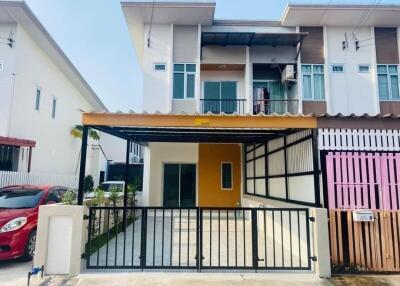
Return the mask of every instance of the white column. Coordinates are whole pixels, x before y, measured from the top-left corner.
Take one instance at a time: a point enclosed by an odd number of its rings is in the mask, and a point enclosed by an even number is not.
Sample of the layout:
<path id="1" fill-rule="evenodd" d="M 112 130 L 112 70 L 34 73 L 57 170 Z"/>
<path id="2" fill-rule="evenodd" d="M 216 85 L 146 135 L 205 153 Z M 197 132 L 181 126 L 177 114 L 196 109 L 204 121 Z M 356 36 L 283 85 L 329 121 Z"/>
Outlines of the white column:
<path id="1" fill-rule="evenodd" d="M 302 81 L 301 64 L 301 50 L 300 51 L 297 60 L 297 90 L 298 108 L 298 113 L 303 113 L 303 104 L 302 106 L 303 98 L 303 85 Z M 298 26 L 296 26 L 296 32 L 300 32 L 300 27 Z M 298 49 L 301 49 L 301 47 L 302 46 L 298 46 Z"/>
<path id="2" fill-rule="evenodd" d="M 328 30 L 327 26 L 323 26 L 323 36 L 324 56 L 325 61 L 324 68 L 324 77 L 325 97 L 327 113 L 331 113 L 332 112 L 331 107 L 331 101 L 332 103 L 330 88 L 330 61 L 329 57 L 328 40 Z"/>
<path id="3" fill-rule="evenodd" d="M 202 25 L 198 23 L 198 35 L 197 44 L 198 42 L 197 49 L 198 47 L 197 52 L 196 71 L 195 90 L 195 96 L 197 104 L 197 109 L 196 109 L 199 113 L 201 110 L 200 102 L 201 96 L 201 48 L 202 50 L 201 43 L 201 39 Z"/>
<path id="4" fill-rule="evenodd" d="M 250 47 L 246 46 L 246 53 L 245 74 L 245 92 L 246 104 L 245 113 L 249 113 L 252 114 L 253 112 L 253 98 L 252 91 L 253 87 L 252 80 L 253 74 L 252 69 L 252 63 L 250 59 Z"/>
<path id="5" fill-rule="evenodd" d="M 377 69 L 376 49 L 375 40 L 375 34 L 374 27 L 371 27 L 371 34 L 373 51 L 371 57 L 372 55 L 372 63 L 370 72 L 373 73 L 372 77 L 374 89 L 375 91 L 375 98 L 376 98 L 375 102 L 375 106 L 376 114 L 378 114 L 380 113 L 380 109 L 379 90 L 378 84 Z"/>

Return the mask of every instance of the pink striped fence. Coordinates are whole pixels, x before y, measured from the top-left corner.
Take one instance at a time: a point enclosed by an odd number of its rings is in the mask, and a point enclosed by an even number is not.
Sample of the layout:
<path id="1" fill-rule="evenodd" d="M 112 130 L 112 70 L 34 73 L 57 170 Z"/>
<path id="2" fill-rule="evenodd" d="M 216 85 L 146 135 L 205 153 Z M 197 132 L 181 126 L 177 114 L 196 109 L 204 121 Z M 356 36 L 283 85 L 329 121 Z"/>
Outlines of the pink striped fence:
<path id="1" fill-rule="evenodd" d="M 400 209 L 400 153 L 376 153 L 354 152 L 329 152 L 326 157 L 328 200 L 329 209 L 371 209 L 396 210 Z"/>

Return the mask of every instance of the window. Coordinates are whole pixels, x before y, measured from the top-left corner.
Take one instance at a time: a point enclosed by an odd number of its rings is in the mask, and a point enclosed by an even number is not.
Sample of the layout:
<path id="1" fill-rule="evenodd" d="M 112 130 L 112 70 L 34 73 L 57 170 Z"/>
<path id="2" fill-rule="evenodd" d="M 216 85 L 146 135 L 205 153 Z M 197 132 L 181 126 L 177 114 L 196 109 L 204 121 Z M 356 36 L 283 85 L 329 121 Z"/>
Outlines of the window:
<path id="1" fill-rule="evenodd" d="M 166 64 L 154 64 L 154 70 L 157 71 L 166 71 Z"/>
<path id="2" fill-rule="evenodd" d="M 358 68 L 358 72 L 361 73 L 369 73 L 370 71 L 370 65 L 359 65 Z"/>
<path id="3" fill-rule="evenodd" d="M 57 100 L 58 99 L 54 98 L 52 100 L 52 111 L 51 116 L 54 120 L 55 118 L 56 112 L 56 108 Z"/>
<path id="4" fill-rule="evenodd" d="M 35 105 L 35 110 L 39 111 L 40 107 L 41 91 L 41 89 L 39 88 L 36 89 Z"/>
<path id="5" fill-rule="evenodd" d="M 52 191 L 48 194 L 48 195 L 46 199 L 46 203 L 52 202 L 57 203 L 59 203 L 61 200 L 61 198 L 58 190 L 54 190 Z"/>
<path id="6" fill-rule="evenodd" d="M 301 68 L 302 73 L 303 89 L 303 95 L 304 99 L 313 100 L 324 100 L 324 65 L 302 65 Z"/>
<path id="7" fill-rule="evenodd" d="M 180 99 L 195 98 L 195 84 L 196 64 L 174 64 L 173 87 L 173 99 Z"/>
<path id="8" fill-rule="evenodd" d="M 230 190 L 233 188 L 233 184 L 232 179 L 233 181 L 232 170 L 232 163 L 228 162 L 230 163 L 222 163 L 221 166 L 221 185 L 222 189 Z"/>
<path id="9" fill-rule="evenodd" d="M 334 73 L 344 73 L 345 67 L 344 69 L 344 65 L 340 64 L 338 65 L 336 64 L 331 66 L 331 71 Z"/>
<path id="10" fill-rule="evenodd" d="M 228 113 L 232 113 L 237 111 L 237 82 L 233 81 L 204 81 L 203 98 L 203 111 L 206 112 L 218 113 L 223 112 Z"/>
<path id="11" fill-rule="evenodd" d="M 377 65 L 378 80 L 378 84 L 379 96 L 380 100 L 400 100 L 399 88 L 398 71 L 398 65 Z"/>

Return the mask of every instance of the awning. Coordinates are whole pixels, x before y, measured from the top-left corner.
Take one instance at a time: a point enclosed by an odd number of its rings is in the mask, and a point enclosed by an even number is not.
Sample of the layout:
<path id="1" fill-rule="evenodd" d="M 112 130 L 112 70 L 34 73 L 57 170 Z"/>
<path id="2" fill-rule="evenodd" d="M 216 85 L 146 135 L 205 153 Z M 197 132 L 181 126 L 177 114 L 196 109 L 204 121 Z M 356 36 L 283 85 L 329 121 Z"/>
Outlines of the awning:
<path id="1" fill-rule="evenodd" d="M 90 127 L 121 138 L 137 142 L 187 142 L 244 143 L 265 142 L 266 140 L 275 138 L 290 134 L 301 129 L 316 128 L 316 119 L 312 117 L 303 115 L 299 116 L 261 115 L 242 115 L 206 114 L 202 115 L 174 114 L 146 114 L 124 113 L 83 113 L 83 124 Z"/>
<path id="2" fill-rule="evenodd" d="M 36 143 L 35 141 L 31 140 L 21 139 L 9 137 L 6 137 L 0 136 L 0 145 L 12 146 L 21 147 L 35 147 Z"/>
<path id="3" fill-rule="evenodd" d="M 202 37 L 201 42 L 202 46 L 216 45 L 221 46 L 235 45 L 252 46 L 256 45 L 271 46 L 295 46 L 302 41 L 306 37 L 308 33 L 304 32 L 294 33 L 266 33 L 244 32 L 202 32 Z"/>

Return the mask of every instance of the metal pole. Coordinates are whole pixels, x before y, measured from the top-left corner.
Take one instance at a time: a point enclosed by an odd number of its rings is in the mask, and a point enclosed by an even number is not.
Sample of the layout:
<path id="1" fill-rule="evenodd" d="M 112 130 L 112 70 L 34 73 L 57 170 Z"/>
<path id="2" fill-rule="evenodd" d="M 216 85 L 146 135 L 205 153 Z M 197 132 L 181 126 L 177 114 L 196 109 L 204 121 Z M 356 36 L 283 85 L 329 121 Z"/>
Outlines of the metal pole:
<path id="1" fill-rule="evenodd" d="M 28 163 L 27 172 L 29 173 L 31 171 L 31 167 L 32 151 L 32 147 L 29 147 L 29 152 Z"/>
<path id="2" fill-rule="evenodd" d="M 82 142 L 81 151 L 80 166 L 79 179 L 78 200 L 78 205 L 83 205 L 84 185 L 85 176 L 86 160 L 87 149 L 88 133 L 88 126 L 83 125 Z"/>
<path id="3" fill-rule="evenodd" d="M 126 209 L 128 202 L 128 187 L 129 167 L 129 161 L 130 147 L 130 143 L 132 143 L 128 140 L 127 139 L 126 152 L 125 171 L 124 178 L 124 182 L 125 182 L 124 186 L 124 190 L 123 207 L 124 205 L 123 214 L 123 230 L 125 233 L 125 230 L 127 222 L 127 209 Z"/>

